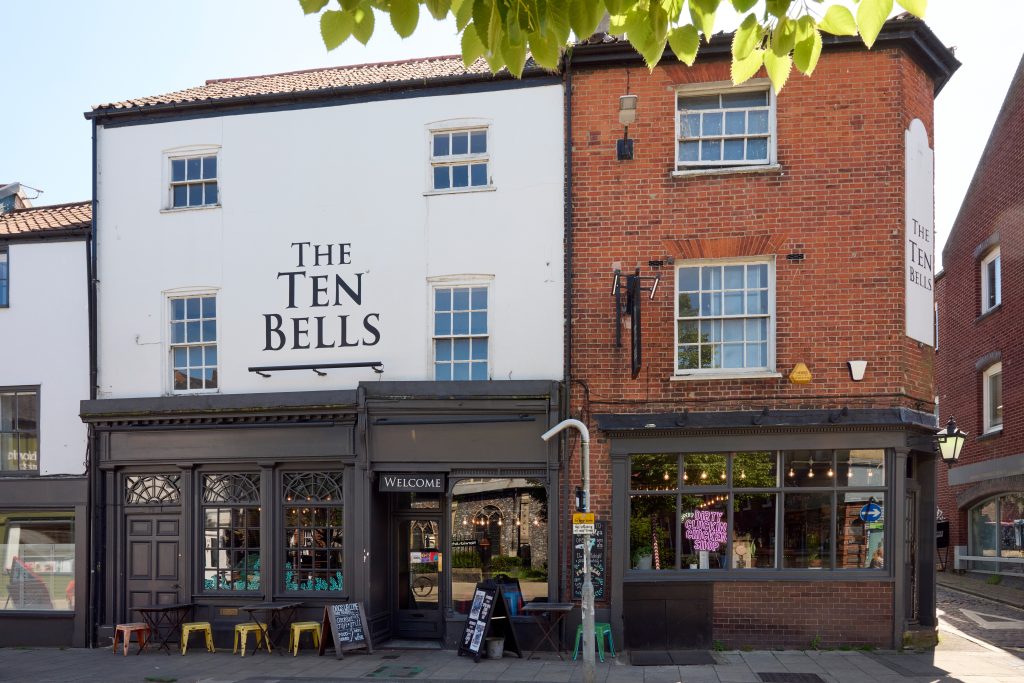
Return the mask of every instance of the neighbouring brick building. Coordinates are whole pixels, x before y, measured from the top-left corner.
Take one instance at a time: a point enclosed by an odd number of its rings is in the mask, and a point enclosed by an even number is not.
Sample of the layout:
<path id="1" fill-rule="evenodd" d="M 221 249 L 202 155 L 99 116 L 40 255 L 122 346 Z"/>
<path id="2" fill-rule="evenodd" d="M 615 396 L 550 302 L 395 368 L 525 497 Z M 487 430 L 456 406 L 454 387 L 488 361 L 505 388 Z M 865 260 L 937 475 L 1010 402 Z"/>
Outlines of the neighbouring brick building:
<path id="1" fill-rule="evenodd" d="M 934 629 L 935 458 L 928 435 L 934 432 L 932 280 L 933 237 L 932 164 L 933 99 L 959 64 L 923 22 L 903 17 L 888 22 L 872 51 L 853 39 L 829 38 L 813 79 L 794 74 L 778 98 L 763 77 L 731 87 L 729 35 L 714 39 L 690 69 L 668 55 L 652 73 L 628 44 L 600 35 L 575 48 L 567 73 L 572 210 L 570 255 L 572 413 L 592 428 L 593 509 L 609 523 L 607 601 L 598 604 L 598 619 L 611 622 L 617 639 L 631 649 L 706 647 L 805 647 L 809 644 L 895 646 L 909 628 Z M 628 127 L 633 158 L 619 159 L 620 109 L 635 103 L 637 120 Z M 575 454 L 566 468 L 579 471 Z"/>
<path id="2" fill-rule="evenodd" d="M 959 463 L 950 469 L 939 468 L 939 507 L 950 521 L 950 546 L 960 548 L 961 555 L 980 559 L 961 561 L 960 568 L 1019 574 L 1024 571 L 1024 381 L 1021 340 L 1024 336 L 1024 306 L 1014 293 L 1024 291 L 1024 179 L 1019 171 L 1024 163 L 1024 61 L 1020 62 L 943 252 L 943 271 L 937 282 L 939 348 L 935 357 L 938 403 L 942 417 L 953 415 L 969 436 Z"/>

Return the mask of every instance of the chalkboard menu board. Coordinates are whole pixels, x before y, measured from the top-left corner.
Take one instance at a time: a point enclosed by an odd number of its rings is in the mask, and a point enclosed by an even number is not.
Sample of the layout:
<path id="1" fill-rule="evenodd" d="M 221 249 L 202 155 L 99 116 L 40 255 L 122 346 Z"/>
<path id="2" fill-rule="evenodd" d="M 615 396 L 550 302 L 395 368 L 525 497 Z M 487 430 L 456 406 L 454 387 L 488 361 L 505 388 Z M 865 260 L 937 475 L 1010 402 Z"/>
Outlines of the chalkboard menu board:
<path id="1" fill-rule="evenodd" d="M 496 637 L 504 637 L 504 651 L 513 652 L 522 657 L 507 604 L 496 582 L 491 579 L 477 584 L 474 593 L 472 604 L 460 642 L 458 655 L 472 655 L 475 661 L 479 661 L 484 650 L 486 637 L 492 633 Z"/>
<path id="2" fill-rule="evenodd" d="M 605 563 L 605 539 L 606 521 L 596 521 L 595 526 L 595 533 L 591 535 L 591 574 L 596 600 L 604 599 L 606 578 Z M 584 574 L 584 545 L 584 535 L 574 535 L 573 567 L 572 578 L 574 599 L 581 599 Z"/>
<path id="3" fill-rule="evenodd" d="M 344 650 L 350 650 L 366 647 L 369 654 L 373 652 L 372 645 L 363 607 L 360 602 L 325 606 L 321 628 L 322 634 L 319 650 L 320 655 L 324 654 L 326 641 L 329 635 L 333 637 L 337 658 L 342 659 Z"/>

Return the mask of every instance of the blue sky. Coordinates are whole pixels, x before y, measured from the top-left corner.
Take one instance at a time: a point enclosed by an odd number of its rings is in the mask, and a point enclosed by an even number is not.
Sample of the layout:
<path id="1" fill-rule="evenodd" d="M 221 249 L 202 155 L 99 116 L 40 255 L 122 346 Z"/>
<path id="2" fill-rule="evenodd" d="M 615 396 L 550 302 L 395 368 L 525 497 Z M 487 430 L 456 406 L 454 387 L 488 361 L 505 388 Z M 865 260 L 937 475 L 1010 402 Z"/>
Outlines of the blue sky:
<path id="1" fill-rule="evenodd" d="M 420 31 L 403 41 L 382 21 L 368 47 L 352 41 L 328 54 L 319 38 L 317 19 L 303 16 L 296 0 L 173 0 L 169 2 L 114 0 L 57 3 L 34 0 L 4 0 L 0 8 L 4 31 L 0 54 L 4 66 L 4 103 L 0 112 L 4 141 L 0 149 L 0 182 L 18 181 L 44 191 L 34 202 L 38 205 L 89 199 L 90 192 L 90 124 L 81 116 L 91 105 L 176 90 L 201 84 L 207 79 L 456 53 L 459 44 L 452 25 L 436 22 L 424 13 Z M 956 13 L 967 3 L 932 0 L 926 20 L 945 44 L 957 46 L 957 56 L 964 65 L 936 100 L 936 225 L 941 245 L 959 207 L 1009 83 L 1024 50 L 1016 28 L 1024 24 L 1024 3 L 1004 0 L 972 0 L 970 18 Z M 734 29 L 733 17 L 722 16 L 716 29 Z"/>

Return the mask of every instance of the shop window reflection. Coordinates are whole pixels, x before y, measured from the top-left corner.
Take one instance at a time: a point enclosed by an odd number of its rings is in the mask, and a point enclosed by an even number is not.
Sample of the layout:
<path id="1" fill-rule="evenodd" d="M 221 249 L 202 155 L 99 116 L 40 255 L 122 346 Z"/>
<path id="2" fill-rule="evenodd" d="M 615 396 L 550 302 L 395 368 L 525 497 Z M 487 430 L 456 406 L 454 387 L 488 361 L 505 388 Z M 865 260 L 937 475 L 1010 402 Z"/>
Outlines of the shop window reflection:
<path id="1" fill-rule="evenodd" d="M 785 497 L 783 566 L 787 568 L 831 568 L 832 522 L 831 493 L 787 493 Z"/>
<path id="2" fill-rule="evenodd" d="M 775 523 L 777 511 L 777 493 L 740 493 L 735 496 L 734 525 L 732 536 L 732 549 L 733 567 L 737 569 L 762 568 L 772 568 L 776 567 L 775 556 Z"/>
<path id="3" fill-rule="evenodd" d="M 969 555 L 996 558 L 1010 558 L 1011 562 L 985 561 L 970 561 L 970 568 L 974 570 L 1018 574 L 1024 573 L 1024 566 L 1017 561 L 1024 558 L 1024 494 L 1012 493 L 992 498 L 970 509 L 968 516 L 969 524 Z"/>
<path id="4" fill-rule="evenodd" d="M 3 562 L 3 572 L 0 576 L 0 610 L 74 610 L 75 588 L 74 575 L 75 555 L 73 514 L 69 512 L 30 512 L 0 511 L 0 556 Z"/>
<path id="5" fill-rule="evenodd" d="M 630 555 L 633 569 L 656 570 L 675 569 L 677 565 L 676 541 L 677 527 L 676 495 L 633 495 L 630 499 Z"/>
<path id="6" fill-rule="evenodd" d="M 851 569 L 862 568 L 881 569 L 885 567 L 884 547 L 884 526 L 885 494 L 881 492 L 838 492 L 837 497 L 837 569 Z M 883 512 L 876 518 L 873 513 L 874 509 Z"/>
<path id="7" fill-rule="evenodd" d="M 885 479 L 884 472 L 884 450 L 841 450 L 836 452 L 837 485 L 842 486 L 852 486 L 875 487 L 884 486 Z"/>
<path id="8" fill-rule="evenodd" d="M 451 508 L 451 573 L 453 609 L 459 613 L 468 613 L 476 583 L 483 579 L 496 579 L 506 587 L 506 596 L 514 613 L 527 601 L 548 596 L 548 500 L 546 487 L 541 480 L 520 477 L 460 479 L 453 485 Z"/>

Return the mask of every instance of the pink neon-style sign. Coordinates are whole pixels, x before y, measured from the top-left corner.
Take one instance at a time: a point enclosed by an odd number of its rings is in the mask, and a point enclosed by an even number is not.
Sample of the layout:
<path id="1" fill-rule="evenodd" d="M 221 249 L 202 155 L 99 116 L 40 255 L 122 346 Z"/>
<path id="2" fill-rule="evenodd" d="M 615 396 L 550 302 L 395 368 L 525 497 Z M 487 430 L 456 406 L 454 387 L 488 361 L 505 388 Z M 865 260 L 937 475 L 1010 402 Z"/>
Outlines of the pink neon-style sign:
<path id="1" fill-rule="evenodd" d="M 727 541 L 727 522 L 722 521 L 723 512 L 717 511 L 705 511 L 699 510 L 694 512 L 692 517 L 684 521 L 686 539 L 693 541 L 694 549 L 700 551 L 717 551 L 720 546 Z"/>

